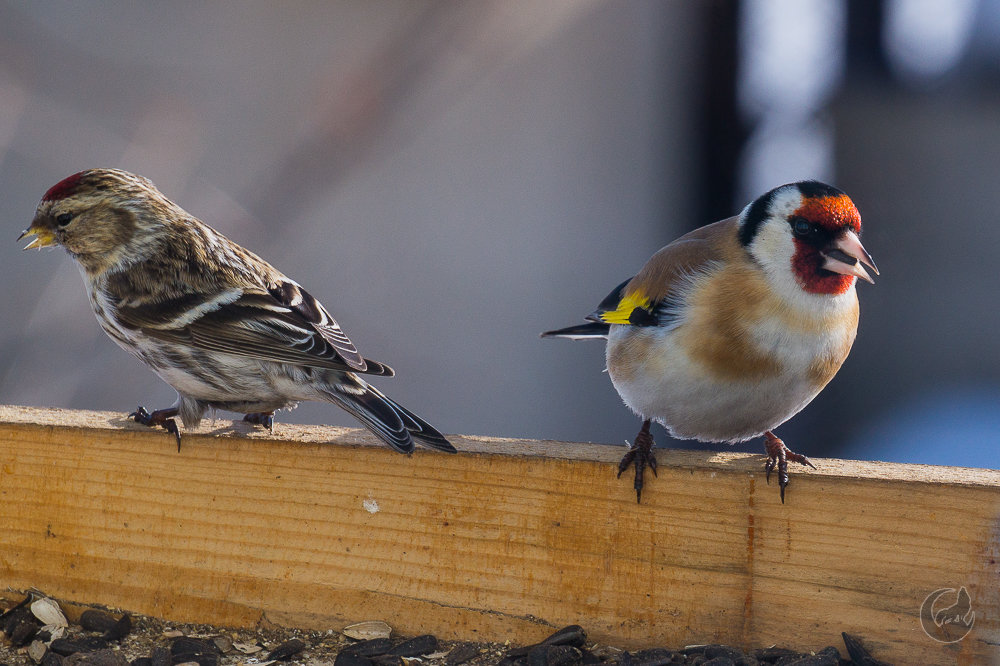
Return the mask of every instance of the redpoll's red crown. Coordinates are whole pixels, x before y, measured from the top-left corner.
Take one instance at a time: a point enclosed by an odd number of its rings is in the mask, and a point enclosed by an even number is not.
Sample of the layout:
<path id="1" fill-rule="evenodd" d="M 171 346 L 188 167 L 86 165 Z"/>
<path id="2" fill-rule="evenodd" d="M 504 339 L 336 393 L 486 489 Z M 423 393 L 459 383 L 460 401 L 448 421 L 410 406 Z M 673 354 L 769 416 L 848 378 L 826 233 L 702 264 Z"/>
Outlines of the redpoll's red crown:
<path id="1" fill-rule="evenodd" d="M 42 203 L 61 201 L 74 196 L 87 193 L 98 193 L 102 192 L 123 194 L 140 192 L 160 194 L 153 183 L 144 177 L 121 170 L 115 169 L 98 168 L 81 171 L 63 179 L 48 190 L 42 198 Z"/>
<path id="2" fill-rule="evenodd" d="M 61 200 L 73 195 L 77 192 L 84 175 L 89 172 L 83 171 L 69 176 L 50 188 L 45 194 L 41 200 L 46 202 Z"/>

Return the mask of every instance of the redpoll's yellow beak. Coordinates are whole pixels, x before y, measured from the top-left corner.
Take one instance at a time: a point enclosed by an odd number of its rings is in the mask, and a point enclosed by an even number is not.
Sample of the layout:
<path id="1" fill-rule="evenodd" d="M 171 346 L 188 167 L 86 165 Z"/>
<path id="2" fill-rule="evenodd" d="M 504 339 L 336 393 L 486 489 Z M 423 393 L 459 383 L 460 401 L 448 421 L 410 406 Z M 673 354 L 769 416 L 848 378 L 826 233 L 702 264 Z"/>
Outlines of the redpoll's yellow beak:
<path id="1" fill-rule="evenodd" d="M 56 244 L 56 239 L 53 233 L 49 230 L 33 224 L 33 225 L 21 233 L 17 240 L 19 241 L 28 236 L 36 236 L 22 249 L 26 250 L 36 248 L 50 247 Z"/>

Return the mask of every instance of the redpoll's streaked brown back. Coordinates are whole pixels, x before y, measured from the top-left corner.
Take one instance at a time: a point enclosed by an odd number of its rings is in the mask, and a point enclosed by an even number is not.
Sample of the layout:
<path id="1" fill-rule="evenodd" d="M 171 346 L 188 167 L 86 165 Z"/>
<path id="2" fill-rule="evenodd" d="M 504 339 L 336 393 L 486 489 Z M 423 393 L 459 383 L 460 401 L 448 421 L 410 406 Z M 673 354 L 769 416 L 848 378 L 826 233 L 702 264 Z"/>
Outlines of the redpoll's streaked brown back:
<path id="1" fill-rule="evenodd" d="M 325 308 L 309 293 L 258 256 L 223 236 L 170 201 L 146 178 L 116 169 L 91 169 L 70 176 L 49 189 L 42 198 L 30 227 L 21 235 L 35 235 L 26 248 L 62 245 L 82 266 L 92 307 L 102 328 L 118 344 L 146 364 L 179 393 L 174 406 L 148 414 L 141 408 L 133 415 L 142 423 L 163 425 L 176 434 L 173 416 L 179 415 L 186 426 L 196 425 L 209 407 L 247 414 L 247 420 L 270 425 L 271 413 L 306 399 L 333 402 L 348 411 L 391 447 L 407 453 L 414 449 L 414 440 L 449 453 L 456 450 L 439 431 L 365 382 L 359 374 L 393 376 L 392 368 L 363 356 Z"/>

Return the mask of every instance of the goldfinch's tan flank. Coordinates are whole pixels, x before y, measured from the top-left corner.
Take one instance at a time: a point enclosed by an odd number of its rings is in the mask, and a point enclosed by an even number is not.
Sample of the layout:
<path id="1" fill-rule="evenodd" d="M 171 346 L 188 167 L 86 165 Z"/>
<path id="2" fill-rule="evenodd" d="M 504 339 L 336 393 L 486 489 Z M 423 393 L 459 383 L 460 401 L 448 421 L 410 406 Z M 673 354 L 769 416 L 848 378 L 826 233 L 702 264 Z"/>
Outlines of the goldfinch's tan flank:
<path id="1" fill-rule="evenodd" d="M 768 456 L 767 475 L 777 466 L 782 502 L 788 481 L 787 460 L 812 466 L 806 457 L 791 451 L 771 431 L 805 407 L 836 374 L 854 343 L 858 321 L 857 278 L 873 281 L 864 266 L 878 274 L 875 264 L 859 240 L 862 220 L 851 199 L 840 190 L 812 180 L 777 187 L 749 204 L 738 216 L 699 228 L 659 250 L 634 277 L 618 286 L 587 319 L 592 323 L 544 333 L 542 337 L 607 338 L 607 370 L 623 401 L 644 420 L 639 434 L 619 466 L 619 475 L 634 463 L 637 499 L 641 497 L 644 466 L 656 469 L 650 425 L 655 419 L 677 438 L 716 442 L 737 442 L 763 435 Z"/>

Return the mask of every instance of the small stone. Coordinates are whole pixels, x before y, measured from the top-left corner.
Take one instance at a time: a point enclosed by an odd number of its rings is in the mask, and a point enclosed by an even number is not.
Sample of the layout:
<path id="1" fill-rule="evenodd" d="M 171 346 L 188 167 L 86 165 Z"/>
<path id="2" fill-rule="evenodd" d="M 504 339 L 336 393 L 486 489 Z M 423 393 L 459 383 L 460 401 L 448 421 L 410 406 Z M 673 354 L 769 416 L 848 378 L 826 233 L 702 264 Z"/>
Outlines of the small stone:
<path id="1" fill-rule="evenodd" d="M 152 661 L 150 657 L 146 656 L 141 656 L 143 657 L 138 657 L 129 662 L 129 666 L 152 666 Z"/>
<path id="2" fill-rule="evenodd" d="M 151 662 L 151 666 L 171 666 L 171 656 L 170 651 L 168 648 L 161 646 L 155 646 L 152 650 L 150 656 Z"/>
<path id="3" fill-rule="evenodd" d="M 40 626 L 38 621 L 31 612 L 29 605 L 31 598 L 30 596 L 4 613 L 0 618 L 3 630 L 11 640 L 18 628 L 25 624 L 36 627 Z M 22 628 L 21 632 L 28 631 Z"/>
<path id="4" fill-rule="evenodd" d="M 458 666 L 472 659 L 480 654 L 480 649 L 476 646 L 470 643 L 464 643 L 457 646 L 450 651 L 445 659 L 446 666 Z"/>
<path id="5" fill-rule="evenodd" d="M 63 658 L 50 649 L 46 651 L 46 652 L 41 661 L 41 666 L 62 666 L 63 662 Z"/>
<path id="6" fill-rule="evenodd" d="M 64 627 L 68 626 L 68 622 L 58 603 L 48 597 L 43 597 L 32 602 L 30 606 L 32 614 L 39 620 L 42 625 L 60 626 Z"/>
<path id="7" fill-rule="evenodd" d="M 190 662 L 196 662 L 201 666 L 217 666 L 219 661 L 219 652 L 214 644 L 198 639 L 183 636 L 172 640 L 170 647 L 171 663 L 175 665 Z"/>
<path id="8" fill-rule="evenodd" d="M 785 648 L 775 647 L 758 649 L 753 652 L 752 656 L 761 662 L 774 663 L 784 658 L 799 658 L 805 655 L 797 651 Z"/>
<path id="9" fill-rule="evenodd" d="M 582 662 L 582 654 L 579 648 L 572 645 L 548 645 L 546 652 L 546 658 L 544 666 L 570 666 Z"/>
<path id="10" fill-rule="evenodd" d="M 349 652 L 348 653 L 366 657 L 372 657 L 388 653 L 392 648 L 392 644 L 390 638 L 374 638 L 376 639 L 363 640 L 352 645 L 348 646 L 341 650 L 341 653 Z"/>
<path id="11" fill-rule="evenodd" d="M 124 657 L 119 651 L 108 649 L 103 649 L 89 652 L 77 652 L 63 660 L 64 666 L 128 666 L 127 662 Z"/>
<path id="12" fill-rule="evenodd" d="M 350 638 L 360 640 L 368 640 L 378 638 L 389 638 L 392 630 L 390 626 L 384 621 L 373 620 L 356 623 L 343 628 L 341 633 Z"/>
<path id="13" fill-rule="evenodd" d="M 50 650 L 62 656 L 68 656 L 77 653 L 106 649 L 108 645 L 106 641 L 99 637 L 87 637 L 79 636 L 73 639 L 67 639 L 63 638 L 54 640 L 50 643 Z"/>
<path id="14" fill-rule="evenodd" d="M 413 657 L 420 656 L 431 653 L 438 649 L 438 639 L 434 636 L 429 634 L 425 634 L 406 640 L 389 650 L 387 654 L 394 656 L 405 657 Z"/>
<path id="15" fill-rule="evenodd" d="M 397 655 L 384 654 L 370 658 L 374 666 L 404 666 L 404 659 Z"/>
<path id="16" fill-rule="evenodd" d="M 126 613 L 120 618 L 109 628 L 103 634 L 102 638 L 107 641 L 119 641 L 127 636 L 132 631 L 132 622 L 130 616 Z"/>
<path id="17" fill-rule="evenodd" d="M 303 640 L 294 638 L 282 643 L 269 652 L 266 658 L 269 661 L 282 661 L 287 660 L 303 651 L 306 646 Z"/>
<path id="18" fill-rule="evenodd" d="M 736 662 L 729 658 L 724 656 L 720 656 L 709 659 L 706 655 L 699 655 L 705 657 L 705 660 L 699 662 L 701 666 L 736 666 Z"/>
<path id="19" fill-rule="evenodd" d="M 504 659 L 514 661 L 526 657 L 530 651 L 538 646 L 538 644 L 531 645 L 515 647 L 508 650 L 504 655 Z"/>
<path id="20" fill-rule="evenodd" d="M 782 666 L 838 666 L 840 662 L 839 653 L 834 647 L 830 653 L 830 648 L 826 648 L 816 653 L 800 656 L 796 658 L 786 658 L 780 660 L 776 663 Z"/>
<path id="21" fill-rule="evenodd" d="M 634 652 L 631 656 L 632 666 L 663 666 L 674 661 L 674 657 L 677 653 L 661 648 L 653 648 Z"/>
<path id="22" fill-rule="evenodd" d="M 40 640 L 35 640 L 28 646 L 27 653 L 29 658 L 36 663 L 40 663 L 48 649 L 44 642 Z"/>
<path id="23" fill-rule="evenodd" d="M 540 644 L 549 645 L 569 645 L 580 648 L 586 643 L 586 633 L 580 625 L 570 625 L 560 629 L 542 641 Z"/>
<path id="24" fill-rule="evenodd" d="M 32 641 L 38 632 L 39 626 L 33 621 L 27 620 L 18 624 L 9 635 L 11 643 L 16 647 L 20 647 Z"/>
<path id="25" fill-rule="evenodd" d="M 0 613 L 0 622 L 4 622 L 12 614 L 28 606 L 32 600 L 32 595 L 28 594 L 24 599 L 2 613 Z"/>
<path id="26" fill-rule="evenodd" d="M 80 626 L 86 631 L 102 633 L 108 631 L 115 626 L 117 620 L 110 614 L 100 610 L 92 609 L 88 609 L 82 613 L 79 619 Z"/>
<path id="27" fill-rule="evenodd" d="M 852 661 L 859 666 L 887 666 L 885 663 L 874 658 L 864 646 L 860 639 L 845 632 L 842 635 L 845 646 Z"/>
<path id="28" fill-rule="evenodd" d="M 746 666 L 748 660 L 745 654 L 737 648 L 724 645 L 709 645 L 705 647 L 704 655 L 709 660 L 715 659 L 721 657 L 728 659 L 738 666 Z"/>
<path id="29" fill-rule="evenodd" d="M 337 655 L 333 666 L 373 666 L 372 660 L 365 656 L 359 654 L 342 651 Z"/>

